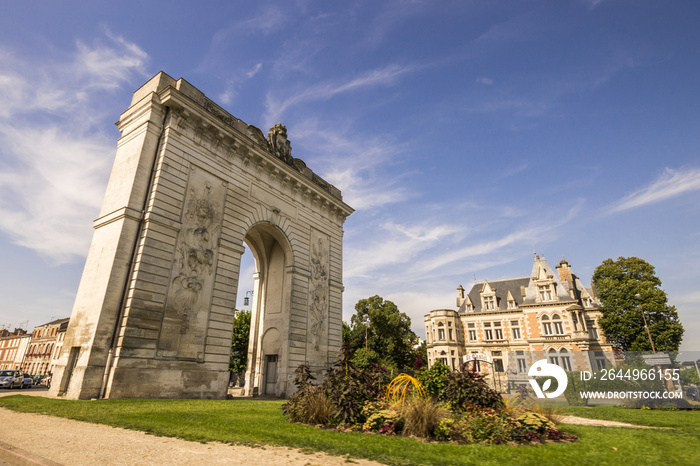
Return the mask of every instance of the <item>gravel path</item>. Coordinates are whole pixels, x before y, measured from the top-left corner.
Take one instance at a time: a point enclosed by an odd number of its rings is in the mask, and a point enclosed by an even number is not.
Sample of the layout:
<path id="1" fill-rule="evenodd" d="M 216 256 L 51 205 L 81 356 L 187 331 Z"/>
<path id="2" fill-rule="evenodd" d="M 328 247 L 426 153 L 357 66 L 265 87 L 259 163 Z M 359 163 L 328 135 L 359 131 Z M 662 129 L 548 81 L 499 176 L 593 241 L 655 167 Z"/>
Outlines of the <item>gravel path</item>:
<path id="1" fill-rule="evenodd" d="M 602 420 L 596 419 L 584 418 L 573 416 L 561 416 L 559 422 L 562 424 L 571 424 L 593 426 L 625 427 L 633 428 L 652 429 L 659 429 L 659 427 L 643 426 L 620 422 L 616 421 Z"/>

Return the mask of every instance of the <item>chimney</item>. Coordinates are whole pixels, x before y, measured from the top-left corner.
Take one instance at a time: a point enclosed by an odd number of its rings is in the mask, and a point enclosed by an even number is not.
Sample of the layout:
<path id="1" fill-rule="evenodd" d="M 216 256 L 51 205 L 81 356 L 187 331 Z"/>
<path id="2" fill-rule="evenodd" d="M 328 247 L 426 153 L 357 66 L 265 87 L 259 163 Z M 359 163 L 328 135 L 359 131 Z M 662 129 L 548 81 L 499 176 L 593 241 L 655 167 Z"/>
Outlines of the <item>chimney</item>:
<path id="1" fill-rule="evenodd" d="M 556 266 L 557 271 L 561 282 L 572 282 L 571 269 L 568 262 L 563 258 Z"/>

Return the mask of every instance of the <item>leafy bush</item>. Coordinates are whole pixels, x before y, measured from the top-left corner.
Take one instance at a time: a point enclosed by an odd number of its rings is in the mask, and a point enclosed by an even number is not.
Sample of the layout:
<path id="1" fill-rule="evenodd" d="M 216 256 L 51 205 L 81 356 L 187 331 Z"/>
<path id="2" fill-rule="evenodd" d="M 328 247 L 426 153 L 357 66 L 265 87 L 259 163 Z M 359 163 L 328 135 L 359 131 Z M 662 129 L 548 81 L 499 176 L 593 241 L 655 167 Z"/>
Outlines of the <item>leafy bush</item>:
<path id="1" fill-rule="evenodd" d="M 384 434 L 393 434 L 401 431 L 404 424 L 404 420 L 400 413 L 396 408 L 396 405 L 382 400 L 380 401 L 367 403 L 363 409 L 363 415 L 367 418 L 362 427 L 363 431 L 372 431 Z"/>
<path id="2" fill-rule="evenodd" d="M 451 410 L 456 413 L 461 413 L 471 408 L 487 408 L 497 410 L 503 409 L 505 405 L 501 396 L 487 385 L 482 375 L 473 371 L 469 370 L 467 363 L 461 365 L 460 370 L 449 372 L 441 401 L 449 403 Z"/>
<path id="3" fill-rule="evenodd" d="M 465 414 L 459 418 L 446 420 L 441 423 L 435 431 L 439 439 L 456 441 L 460 443 L 488 443 L 501 444 L 521 438 L 524 429 L 505 413 L 494 411 L 490 409 L 481 410 L 477 409 Z"/>
<path id="4" fill-rule="evenodd" d="M 427 395 L 437 400 L 442 399 L 447 382 L 447 378 L 450 373 L 450 369 L 445 365 L 440 362 L 436 362 L 429 370 L 420 370 L 416 375 L 426 391 Z"/>
<path id="5" fill-rule="evenodd" d="M 371 349 L 365 350 L 365 348 L 360 348 L 355 351 L 352 361 L 355 367 L 362 369 L 368 368 L 373 364 L 378 364 L 380 361 L 380 357 L 378 353 Z"/>
<path id="6" fill-rule="evenodd" d="M 538 433 L 539 434 L 545 434 L 549 430 L 555 430 L 555 424 L 542 414 L 530 412 L 520 416 L 515 420 L 525 428 Z"/>
<path id="7" fill-rule="evenodd" d="M 333 404 L 335 408 L 333 419 L 337 424 L 362 424 L 366 419 L 362 412 L 366 402 L 378 400 L 383 394 L 383 390 L 388 382 L 388 377 L 385 369 L 375 364 L 371 364 L 365 369 L 361 370 L 355 367 L 349 356 L 349 351 L 345 350 L 342 354 L 341 360 L 328 370 L 321 387 Z"/>

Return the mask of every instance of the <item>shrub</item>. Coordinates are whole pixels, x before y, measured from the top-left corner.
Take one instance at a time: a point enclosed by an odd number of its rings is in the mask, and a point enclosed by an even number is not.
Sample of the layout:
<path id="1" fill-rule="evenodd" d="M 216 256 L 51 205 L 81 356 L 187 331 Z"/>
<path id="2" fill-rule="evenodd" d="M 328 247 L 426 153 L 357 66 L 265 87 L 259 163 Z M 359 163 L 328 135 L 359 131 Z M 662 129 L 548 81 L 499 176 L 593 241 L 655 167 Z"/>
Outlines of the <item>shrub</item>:
<path id="1" fill-rule="evenodd" d="M 349 356 L 349 351 L 344 350 L 340 361 L 329 369 L 321 386 L 324 391 L 335 407 L 335 412 L 333 416 L 333 421 L 338 424 L 362 424 L 366 419 L 362 412 L 366 402 L 378 400 L 383 394 L 383 390 L 389 380 L 385 370 L 376 364 L 370 364 L 366 369 L 360 370 L 355 367 Z"/>
<path id="2" fill-rule="evenodd" d="M 460 369 L 449 373 L 441 401 L 449 403 L 451 410 L 456 413 L 461 413 L 471 408 L 485 408 L 497 410 L 503 409 L 505 405 L 501 396 L 487 385 L 483 376 L 469 369 L 466 363 L 461 365 Z"/>
<path id="3" fill-rule="evenodd" d="M 383 401 L 367 403 L 363 410 L 363 414 L 367 419 L 363 425 L 363 431 L 372 431 L 384 434 L 392 434 L 402 430 L 404 423 L 403 418 L 394 405 Z"/>
<path id="4" fill-rule="evenodd" d="M 365 350 L 365 348 L 360 348 L 355 351 L 352 361 L 355 367 L 362 369 L 368 368 L 371 364 L 378 364 L 380 360 L 380 356 L 375 351 L 371 349 Z"/>
<path id="5" fill-rule="evenodd" d="M 308 399 L 318 389 L 311 383 L 315 379 L 307 365 L 300 365 L 295 371 L 295 376 L 294 383 L 297 387 L 297 391 L 290 398 L 289 402 L 282 405 L 282 409 L 284 414 L 289 420 L 297 422 L 312 423 L 308 407 L 309 402 Z"/>
<path id="6" fill-rule="evenodd" d="M 541 414 L 533 412 L 529 412 L 518 417 L 516 420 L 521 426 L 528 430 L 536 432 L 539 434 L 545 434 L 549 430 L 556 430 L 554 423 Z"/>
<path id="7" fill-rule="evenodd" d="M 336 409 L 331 400 L 321 388 L 314 386 L 309 391 L 304 402 L 304 408 L 307 414 L 309 423 L 327 425 L 335 414 Z"/>
<path id="8" fill-rule="evenodd" d="M 520 427 L 514 420 L 504 413 L 488 409 L 484 410 L 475 410 L 466 414 L 449 425 L 449 438 L 460 443 L 489 443 L 500 444 L 509 442 L 520 437 L 518 430 Z"/>
<path id="9" fill-rule="evenodd" d="M 404 433 L 408 435 L 414 435 L 419 437 L 428 438 L 433 437 L 436 429 L 444 419 L 448 417 L 449 413 L 447 409 L 440 403 L 432 399 L 428 399 L 417 397 L 413 397 L 402 404 L 400 408 L 400 412 L 404 420 Z"/>
<path id="10" fill-rule="evenodd" d="M 438 400 L 442 399 L 447 381 L 447 378 L 450 373 L 450 369 L 445 365 L 440 362 L 436 362 L 429 370 L 420 370 L 417 374 L 417 378 L 423 386 L 428 396 Z"/>

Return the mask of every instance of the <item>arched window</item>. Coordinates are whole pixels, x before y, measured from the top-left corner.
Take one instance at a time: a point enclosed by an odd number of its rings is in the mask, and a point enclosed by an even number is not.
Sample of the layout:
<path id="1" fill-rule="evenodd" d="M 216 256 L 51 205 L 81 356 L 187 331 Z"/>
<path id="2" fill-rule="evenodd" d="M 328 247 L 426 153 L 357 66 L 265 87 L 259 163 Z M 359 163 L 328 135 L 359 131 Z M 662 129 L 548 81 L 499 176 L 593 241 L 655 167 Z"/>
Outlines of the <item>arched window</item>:
<path id="1" fill-rule="evenodd" d="M 441 321 L 438 325 L 438 339 L 441 340 L 445 340 L 445 332 L 444 325 Z"/>
<path id="2" fill-rule="evenodd" d="M 572 369 L 571 363 L 570 359 L 569 354 L 566 348 L 562 348 L 560 351 L 561 366 L 563 369 L 567 371 L 571 371 Z"/>
<path id="3" fill-rule="evenodd" d="M 544 315 L 541 319 L 543 328 L 543 334 L 546 335 L 552 335 L 552 328 L 550 320 L 548 316 Z"/>
<path id="4" fill-rule="evenodd" d="M 558 354 L 556 350 L 552 348 L 548 352 L 548 357 L 549 363 L 559 365 L 559 361 Z"/>
<path id="5" fill-rule="evenodd" d="M 554 329 L 554 333 L 558 335 L 562 335 L 564 333 L 563 331 L 563 327 L 560 316 L 556 314 L 554 314 L 552 318 Z"/>

